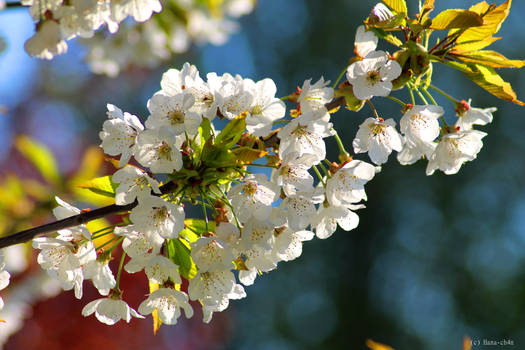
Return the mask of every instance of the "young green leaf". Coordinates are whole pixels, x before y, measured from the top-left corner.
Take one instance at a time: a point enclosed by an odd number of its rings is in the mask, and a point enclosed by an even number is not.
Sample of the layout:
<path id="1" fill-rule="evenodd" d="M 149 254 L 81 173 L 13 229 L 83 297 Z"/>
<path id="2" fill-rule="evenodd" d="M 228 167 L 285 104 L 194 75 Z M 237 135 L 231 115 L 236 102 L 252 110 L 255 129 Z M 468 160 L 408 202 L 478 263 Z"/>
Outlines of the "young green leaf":
<path id="1" fill-rule="evenodd" d="M 24 156 L 27 159 L 31 162 L 47 182 L 52 184 L 57 185 L 61 182 L 59 171 L 55 158 L 48 148 L 42 144 L 28 137 L 29 136 L 19 135 L 15 141 L 15 146 Z"/>
<path id="2" fill-rule="evenodd" d="M 180 239 L 172 239 L 166 240 L 166 246 L 168 250 L 168 255 L 175 264 L 179 266 L 179 271 L 180 275 L 187 279 L 191 279 L 196 275 L 197 271 L 196 266 L 191 257 L 191 249 L 188 242 L 184 240 L 179 238 Z"/>
<path id="3" fill-rule="evenodd" d="M 430 28 L 437 30 L 444 30 L 458 28 L 468 28 L 475 27 L 483 25 L 483 20 L 480 15 L 475 12 L 467 10 L 459 9 L 448 9 L 438 14 L 432 21 Z"/>
<path id="4" fill-rule="evenodd" d="M 111 176 L 105 176 L 103 177 L 99 177 L 83 183 L 77 185 L 77 187 L 89 190 L 97 194 L 108 197 L 115 197 L 115 191 L 119 184 L 116 184 L 111 181 Z"/>
<path id="5" fill-rule="evenodd" d="M 246 128 L 246 121 L 245 123 L 246 116 L 242 113 L 241 115 L 231 120 L 219 134 L 214 141 L 214 145 L 220 147 L 229 148 L 238 142 L 242 134 Z"/>
<path id="6" fill-rule="evenodd" d="M 461 71 L 471 80 L 484 89 L 493 95 L 501 99 L 523 106 L 525 103 L 517 99 L 517 96 L 509 82 L 505 81 L 497 74 L 493 68 L 482 66 L 484 65 L 469 63 L 463 63 L 451 61 L 444 61 L 443 63 L 451 67 Z"/>

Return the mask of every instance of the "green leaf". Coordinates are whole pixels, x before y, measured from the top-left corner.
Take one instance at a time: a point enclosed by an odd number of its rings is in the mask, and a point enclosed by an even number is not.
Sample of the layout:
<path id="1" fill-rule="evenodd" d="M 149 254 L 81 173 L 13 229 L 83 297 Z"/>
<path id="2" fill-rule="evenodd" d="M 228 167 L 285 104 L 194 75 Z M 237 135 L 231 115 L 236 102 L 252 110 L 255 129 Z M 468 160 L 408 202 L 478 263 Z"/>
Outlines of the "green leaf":
<path id="1" fill-rule="evenodd" d="M 460 53 L 480 50 L 488 46 L 494 42 L 500 39 L 502 39 L 498 37 L 490 37 L 482 40 L 478 40 L 466 41 L 459 44 L 455 45 L 451 51 L 451 53 Z"/>
<path id="2" fill-rule="evenodd" d="M 483 40 L 490 37 L 499 31 L 501 25 L 508 15 L 511 5 L 512 0 L 508 0 L 499 6 L 491 8 L 492 6 L 483 1 L 471 7 L 469 11 L 475 12 L 483 18 L 483 24 L 482 26 L 470 28 L 466 30 L 458 37 L 457 42 L 458 43 L 477 41 Z M 452 30 L 449 34 L 453 34 L 457 30 Z"/>
<path id="3" fill-rule="evenodd" d="M 197 268 L 191 257 L 191 248 L 188 242 L 179 238 L 180 239 L 170 239 L 166 240 L 166 244 L 168 256 L 175 264 L 179 266 L 179 271 L 180 275 L 189 280 L 195 276 L 197 272 Z"/>
<path id="4" fill-rule="evenodd" d="M 469 62 L 476 63 L 494 68 L 520 68 L 525 66 L 525 60 L 510 60 L 501 54 L 495 51 L 489 50 L 480 50 L 482 51 L 477 51 L 453 55 L 457 58 L 465 62 Z"/>
<path id="5" fill-rule="evenodd" d="M 77 185 L 77 187 L 89 190 L 97 194 L 108 197 L 115 197 L 115 191 L 119 184 L 112 183 L 111 176 L 105 176 L 103 177 L 99 177 L 83 183 Z"/>
<path id="6" fill-rule="evenodd" d="M 405 0 L 383 0 L 384 3 L 393 10 L 398 13 L 401 13 L 405 15 L 407 14 L 407 6 Z"/>
<path id="7" fill-rule="evenodd" d="M 179 235 L 186 239 L 190 244 L 197 240 L 200 236 L 206 232 L 206 222 L 202 219 L 194 219 L 190 218 L 184 220 L 185 226 L 184 233 Z M 208 224 L 208 228 L 211 232 L 215 230 L 215 222 L 211 220 Z"/>
<path id="8" fill-rule="evenodd" d="M 483 25 L 483 20 L 480 15 L 475 12 L 467 10 L 459 9 L 448 9 L 438 14 L 432 21 L 430 28 L 437 30 L 444 30 L 458 28 L 468 28 L 475 27 Z"/>
<path id="9" fill-rule="evenodd" d="M 238 142 L 242 134 L 246 128 L 246 124 L 245 120 L 246 116 L 245 114 L 241 114 L 229 122 L 216 138 L 214 142 L 214 145 L 222 147 L 229 148 Z"/>
<path id="10" fill-rule="evenodd" d="M 210 120 L 206 118 L 203 118 L 198 130 L 200 138 L 201 149 L 201 151 L 204 146 L 206 142 L 210 139 L 213 134 L 212 131 Z"/>
<path id="11" fill-rule="evenodd" d="M 380 28 L 374 27 L 370 27 L 370 29 L 374 34 L 380 38 L 385 40 L 390 43 L 398 47 L 402 47 L 403 43 L 400 39 L 393 35 L 388 33 L 384 30 Z"/>
<path id="12" fill-rule="evenodd" d="M 523 106 L 525 103 L 517 99 L 517 96 L 509 82 L 506 82 L 497 74 L 493 68 L 482 66 L 484 65 L 469 63 L 463 63 L 451 61 L 444 61 L 443 63 L 451 67 L 461 71 L 471 80 L 484 89 L 493 95 L 501 99 Z"/>
<path id="13" fill-rule="evenodd" d="M 232 152 L 235 156 L 238 165 L 243 165 L 248 164 L 264 156 L 269 153 L 269 151 L 251 148 L 252 147 L 239 147 L 232 151 Z"/>
<path id="14" fill-rule="evenodd" d="M 60 184 L 61 180 L 56 160 L 48 148 L 42 144 L 24 135 L 19 135 L 15 141 L 15 146 L 24 156 L 27 159 L 33 164 L 45 180 L 50 183 L 56 185 Z"/>

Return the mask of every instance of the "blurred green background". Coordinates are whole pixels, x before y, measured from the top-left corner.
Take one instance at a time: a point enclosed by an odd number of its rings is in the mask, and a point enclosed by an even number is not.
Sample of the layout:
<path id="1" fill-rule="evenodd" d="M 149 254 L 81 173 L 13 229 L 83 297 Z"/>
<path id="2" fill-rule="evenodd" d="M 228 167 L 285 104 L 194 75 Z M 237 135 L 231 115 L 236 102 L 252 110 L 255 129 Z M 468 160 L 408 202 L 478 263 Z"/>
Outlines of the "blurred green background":
<path id="1" fill-rule="evenodd" d="M 210 325 L 200 325 L 200 310 L 190 322 L 183 321 L 175 327 L 163 327 L 148 347 L 152 349 L 237 349 L 266 350 L 319 349 L 365 349 L 365 339 L 371 338 L 398 349 L 461 349 L 463 335 L 468 335 L 474 339 L 513 340 L 515 349 L 525 349 L 525 115 L 523 107 L 501 102 L 476 86 L 457 72 L 439 65 L 434 72 L 434 84 L 460 99 L 471 99 L 475 107 L 498 107 L 493 124 L 479 128 L 488 133 L 478 159 L 463 166 L 458 175 L 446 176 L 439 172 L 430 177 L 425 176 L 426 162 L 420 161 L 413 166 L 403 167 L 391 156 L 390 161 L 366 188 L 368 196 L 367 208 L 358 212 L 361 220 L 358 228 L 350 232 L 339 231 L 329 239 L 306 242 L 301 258 L 288 263 L 281 263 L 276 271 L 257 278 L 255 285 L 246 288 L 248 298 L 232 302 L 228 310 L 214 318 Z M 202 77 L 208 72 L 240 74 L 253 79 L 272 78 L 277 83 L 279 96 L 287 95 L 306 79 L 324 77 L 333 82 L 352 54 L 355 29 L 375 5 L 375 1 L 260 0 L 254 13 L 241 18 L 241 31 L 220 47 L 209 45 L 195 47 L 156 70 L 133 69 L 115 79 L 91 75 L 82 61 L 83 48 L 72 43 L 68 53 L 49 62 L 28 58 L 23 51 L 23 42 L 33 30 L 27 10 L 10 10 L 0 13 L 0 34 L 6 38 L 9 50 L 0 55 L 0 103 L 9 109 L 0 118 L 0 173 L 31 174 L 11 145 L 16 134 L 25 132 L 46 145 L 56 154 L 62 173 L 73 173 L 86 146 L 99 143 L 98 133 L 105 118 L 106 103 L 111 103 L 146 120 L 146 101 L 158 89 L 162 73 L 169 67 L 180 67 L 186 60 L 198 66 Z M 498 34 L 504 38 L 490 47 L 512 58 L 525 58 L 523 23 L 525 1 L 515 1 L 511 13 Z M 332 118 L 349 150 L 359 124 L 372 114 L 366 106 L 360 112 L 340 111 Z M 398 120 L 401 116 L 398 105 L 386 99 L 375 99 L 376 108 L 383 117 Z M 525 71 L 500 71 L 523 99 L 525 95 Z M 451 7 L 467 8 L 476 1 L 438 0 L 436 12 Z M 146 339 L 152 339 L 149 322 L 147 326 L 134 327 Z M 439 98 L 446 110 L 449 122 L 454 120 L 453 106 Z M 82 335 L 81 323 L 72 323 L 69 336 Z M 417 12 L 417 1 L 408 0 L 410 14 Z M 335 160 L 336 144 L 329 140 L 329 152 Z M 191 339 L 210 331 L 216 336 Z M 394 96 L 409 101 L 402 92 L 393 92 Z M 14 339 L 5 348 L 17 348 Z M 71 311 L 70 317 L 80 316 L 78 311 Z M 392 53 L 395 47 L 383 46 Z M 365 154 L 357 159 L 368 160 Z"/>

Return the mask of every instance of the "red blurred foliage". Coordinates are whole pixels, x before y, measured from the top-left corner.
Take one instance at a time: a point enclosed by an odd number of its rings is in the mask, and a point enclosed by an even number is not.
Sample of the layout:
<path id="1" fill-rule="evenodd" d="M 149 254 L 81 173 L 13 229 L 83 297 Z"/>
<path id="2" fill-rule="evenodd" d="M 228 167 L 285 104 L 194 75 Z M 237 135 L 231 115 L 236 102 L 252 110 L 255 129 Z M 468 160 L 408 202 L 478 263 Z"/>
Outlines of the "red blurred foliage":
<path id="1" fill-rule="evenodd" d="M 93 315 L 84 318 L 81 314 L 82 308 L 89 302 L 101 297 L 91 283 L 84 282 L 84 295 L 81 301 L 76 300 L 72 291 L 62 293 L 55 297 L 36 304 L 33 308 L 33 314 L 26 320 L 22 329 L 10 337 L 3 349 L 8 350 L 32 349 L 55 350 L 104 350 L 108 349 L 115 350 L 190 350 L 223 348 L 231 332 L 231 324 L 227 313 L 215 313 L 211 324 L 202 324 L 202 312 L 199 304 L 192 303 L 195 312 L 193 318 L 188 320 L 182 314 L 177 325 L 173 326 L 162 325 L 156 336 L 153 332 L 153 323 L 150 315 L 143 319 L 132 318 L 129 324 L 124 321 L 119 321 L 116 325 L 108 326 L 99 322 Z M 142 273 L 130 275 L 123 271 L 120 285 L 124 293 L 123 298 L 132 308 L 137 309 L 140 302 L 147 298 L 148 290 L 148 284 L 146 276 Z M 116 271 L 119 258 L 111 262 L 112 270 Z"/>

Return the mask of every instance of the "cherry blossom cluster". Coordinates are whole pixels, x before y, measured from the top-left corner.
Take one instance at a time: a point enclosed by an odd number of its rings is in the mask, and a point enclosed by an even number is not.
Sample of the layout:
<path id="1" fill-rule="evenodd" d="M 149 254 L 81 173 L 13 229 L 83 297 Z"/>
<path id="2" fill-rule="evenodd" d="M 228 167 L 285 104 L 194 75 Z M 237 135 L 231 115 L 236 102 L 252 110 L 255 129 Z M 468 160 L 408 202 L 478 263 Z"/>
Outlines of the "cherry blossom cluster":
<path id="1" fill-rule="evenodd" d="M 403 166 L 424 158 L 428 159 L 427 176 L 439 169 L 446 174 L 456 174 L 463 164 L 476 158 L 486 134 L 472 127 L 490 123 L 495 108 L 481 109 L 471 107 L 470 102 L 456 100 L 441 90 L 434 88 L 454 103 L 457 117 L 452 125 L 446 122 L 443 109 L 426 89 L 412 81 L 401 81 L 405 70 L 396 57 L 377 49 L 378 37 L 361 25 L 356 32 L 354 50 L 356 55 L 345 69 L 346 80 L 338 85 L 340 78 L 332 87 L 322 78 L 315 82 L 308 78 L 294 93 L 282 98 L 276 97 L 277 87 L 270 78 L 254 81 L 237 75 L 208 73 L 204 80 L 196 67 L 186 63 L 181 70 L 171 69 L 164 73 L 158 91 L 147 102 L 148 116 L 144 123 L 136 116 L 108 103 L 107 118 L 100 133 L 101 146 L 107 155 L 119 158 L 114 163 L 119 169 L 110 177 L 116 204 L 129 209 L 122 222 L 97 232 L 90 232 L 84 224 L 61 230 L 53 237 L 36 237 L 32 246 L 39 250 L 38 263 L 67 290 L 73 290 L 77 298 L 82 298 L 83 280 L 90 280 L 103 297 L 88 303 L 81 312 L 85 317 L 94 313 L 101 322 L 111 325 L 122 319 L 141 318 L 157 310 L 158 319 L 165 324 L 176 324 L 183 310 L 186 317 L 193 317 L 195 305 L 201 305 L 203 322 L 210 322 L 213 313 L 225 310 L 231 300 L 246 297 L 245 287 L 253 284 L 257 276 L 275 270 L 280 262 L 293 260 L 301 256 L 303 242 L 316 238 L 327 239 L 339 227 L 348 232 L 358 226 L 359 218 L 355 211 L 362 208 L 367 198 L 364 186 L 379 172 L 393 150 L 398 152 L 397 159 Z M 372 163 L 355 159 L 346 151 L 344 142 L 333 128 L 332 116 L 343 103 L 350 109 L 359 110 L 368 103 L 372 115 L 362 122 L 352 143 L 354 154 L 367 153 Z M 134 310 L 123 300 L 119 282 L 122 271 L 132 274 L 144 271 L 149 281 L 150 295 Z M 401 105 L 400 132 L 393 118 L 383 119 L 370 100 L 375 97 L 386 97 Z M 81 210 L 57 198 L 58 206 L 53 212 L 58 220 L 81 214 Z M 329 160 L 324 139 L 334 137 L 340 151 L 336 161 Z M 108 264 L 118 246 L 123 251 L 116 277 Z M 409 104 L 389 95 L 397 88 L 407 88 L 412 96 Z M 0 272 L 0 288 L 10 278 Z M 95 238 L 112 237 L 104 244 L 95 243 Z M 296 105 L 288 112 L 284 100 Z M 414 91 L 423 103 L 415 104 Z M 387 8 L 378 14 L 388 17 Z"/>
<path id="2" fill-rule="evenodd" d="M 84 44 L 90 47 L 87 60 L 93 72 L 116 76 L 121 68 L 129 65 L 154 66 L 167 59 L 171 53 L 179 53 L 187 50 L 192 41 L 199 43 L 206 42 L 221 44 L 225 42 L 231 32 L 235 31 L 238 25 L 228 18 L 239 17 L 252 11 L 254 4 L 254 0 L 233 0 L 221 1 L 217 8 L 209 8 L 198 1 L 191 0 L 179 1 L 174 0 L 163 3 L 158 0 L 126 0 L 120 1 L 74 0 L 65 2 L 61 0 L 23 0 L 22 5 L 30 7 L 31 16 L 37 22 L 35 35 L 26 41 L 25 48 L 28 54 L 45 59 L 50 59 L 67 51 L 67 41 L 77 37 L 84 38 Z M 103 26 L 107 31 L 95 34 Z M 150 20 L 154 13 L 159 13 L 154 20 Z M 126 21 L 129 17 L 138 23 Z"/>
<path id="3" fill-rule="evenodd" d="M 373 163 L 380 165 L 387 162 L 388 157 L 393 150 L 399 152 L 397 158 L 402 165 L 412 164 L 422 158 L 428 158 L 427 175 L 431 175 L 438 169 L 447 174 L 454 174 L 458 172 L 463 163 L 474 160 L 482 147 L 482 139 L 487 134 L 473 129 L 473 125 L 484 125 L 492 121 L 492 114 L 497 108 L 478 109 L 470 106 L 470 101 L 456 101 L 441 91 L 454 102 L 457 116 L 455 123 L 449 126 L 443 117 L 444 109 L 436 104 L 426 104 L 426 99 L 421 95 L 424 105 L 418 105 L 414 103 L 404 104 L 404 113 L 400 120 L 400 133 L 395 129 L 396 123 L 392 118 L 384 120 L 373 107 L 374 117 L 367 118 L 360 126 L 356 136 L 352 143 L 355 153 L 367 153 Z M 348 67 L 346 74 L 347 79 L 352 88 L 353 95 L 360 101 L 369 100 L 375 96 L 388 96 L 392 90 L 394 82 L 401 77 L 402 69 L 397 61 L 389 59 L 388 54 L 382 51 L 376 51 L 378 40 L 372 31 L 366 31 L 364 26 L 360 26 L 356 32 L 355 43 L 355 51 L 359 59 Z M 422 94 L 416 86 L 408 87 Z M 434 101 L 430 93 L 429 98 Z M 441 126 L 439 120 L 443 121 Z"/>

